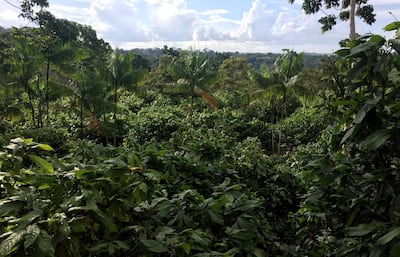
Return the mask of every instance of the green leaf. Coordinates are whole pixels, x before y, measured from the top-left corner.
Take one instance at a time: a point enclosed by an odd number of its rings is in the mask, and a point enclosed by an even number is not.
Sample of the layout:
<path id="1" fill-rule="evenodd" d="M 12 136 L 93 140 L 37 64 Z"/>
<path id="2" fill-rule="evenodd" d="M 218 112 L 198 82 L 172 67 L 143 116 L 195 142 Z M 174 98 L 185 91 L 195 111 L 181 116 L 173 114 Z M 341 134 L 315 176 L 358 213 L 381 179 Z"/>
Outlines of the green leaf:
<path id="1" fill-rule="evenodd" d="M 266 255 L 264 251 L 258 248 L 254 248 L 252 251 L 252 254 L 257 257 L 265 257 Z"/>
<path id="2" fill-rule="evenodd" d="M 365 117 L 367 113 L 365 109 L 363 108 L 361 108 L 356 115 L 354 121 L 356 124 L 360 124 L 363 120 Z"/>
<path id="3" fill-rule="evenodd" d="M 38 187 L 38 190 L 44 190 L 50 188 L 52 188 L 50 187 L 52 186 L 47 183 L 43 184 Z"/>
<path id="4" fill-rule="evenodd" d="M 376 244 L 378 245 L 382 245 L 386 244 L 392 240 L 396 237 L 400 235 L 400 226 L 393 228 L 392 230 L 377 240 Z"/>
<path id="5" fill-rule="evenodd" d="M 38 243 L 38 247 L 41 252 L 46 255 L 42 255 L 42 256 L 46 256 L 55 257 L 55 249 L 53 245 L 51 240 L 51 236 L 45 231 L 44 230 L 40 230 L 40 233 L 37 239 Z"/>
<path id="6" fill-rule="evenodd" d="M 336 51 L 335 53 L 339 56 L 343 57 L 347 56 L 350 52 L 350 49 L 346 48 L 342 48 L 342 49 Z"/>
<path id="7" fill-rule="evenodd" d="M 46 144 L 37 144 L 31 148 L 38 148 L 45 151 L 54 151 L 54 150 L 50 145 Z"/>
<path id="8" fill-rule="evenodd" d="M 32 154 L 28 156 L 41 168 L 41 169 L 47 173 L 51 174 L 54 173 L 54 169 L 53 167 L 49 162 L 42 158 L 36 155 L 32 155 Z"/>
<path id="9" fill-rule="evenodd" d="M 80 170 L 76 170 L 75 173 L 76 178 L 79 179 L 80 179 L 85 175 L 89 173 L 95 173 L 95 170 L 91 170 L 81 169 Z"/>
<path id="10" fill-rule="evenodd" d="M 352 126 L 351 128 L 347 130 L 347 131 L 343 137 L 340 143 L 341 144 L 342 144 L 347 141 L 347 139 L 351 138 L 351 137 L 353 134 L 356 128 L 356 126 Z"/>
<path id="11" fill-rule="evenodd" d="M 130 248 L 127 244 L 122 241 L 116 240 L 117 241 L 112 241 L 117 245 L 118 245 L 119 248 L 125 250 L 129 250 Z"/>
<path id="12" fill-rule="evenodd" d="M 400 256 L 400 242 L 398 243 L 393 247 L 391 248 L 390 252 L 389 257 L 396 257 Z"/>
<path id="13" fill-rule="evenodd" d="M 161 253 L 166 252 L 168 251 L 168 247 L 163 243 L 155 240 L 141 240 L 141 241 L 146 247 L 149 251 L 157 253 Z"/>
<path id="14" fill-rule="evenodd" d="M 363 141 L 362 141 L 361 145 L 360 145 L 362 149 L 369 151 L 373 151 L 377 149 L 383 145 L 391 136 L 391 131 L 387 129 L 381 129 L 376 131 L 370 135 Z"/>
<path id="15" fill-rule="evenodd" d="M 159 241 L 163 241 L 165 239 L 166 235 L 171 234 L 175 231 L 174 229 L 167 226 L 162 227 L 161 229 L 156 236 L 156 239 Z"/>
<path id="16" fill-rule="evenodd" d="M 382 36 L 378 35 L 372 35 L 370 39 L 369 38 L 369 42 L 370 42 L 379 47 L 383 45 L 385 43 L 385 39 Z"/>
<path id="17" fill-rule="evenodd" d="M 13 211 L 18 211 L 24 207 L 25 205 L 26 207 L 26 202 L 21 201 L 17 200 L 11 201 L 7 200 L 9 201 L 1 201 L 0 204 L 0 216 L 6 213 L 15 212 Z"/>
<path id="18" fill-rule="evenodd" d="M 400 21 L 395 21 L 385 26 L 384 29 L 386 31 L 390 31 L 400 29 Z"/>
<path id="19" fill-rule="evenodd" d="M 7 256 L 10 251 L 21 241 L 22 241 L 26 233 L 26 231 L 27 230 L 23 229 L 14 232 L 5 239 L 0 245 L 0 257 L 4 257 Z"/>
<path id="20" fill-rule="evenodd" d="M 191 248 L 190 244 L 186 243 L 184 243 L 180 246 L 184 251 L 188 256 L 190 254 Z"/>
<path id="21" fill-rule="evenodd" d="M 380 223 L 370 223 L 368 224 L 359 224 L 358 226 L 352 227 L 348 227 L 344 229 L 348 236 L 358 237 L 366 235 L 370 233 L 376 229 L 380 226 Z"/>
<path id="22" fill-rule="evenodd" d="M 29 247 L 35 242 L 38 237 L 40 233 L 40 229 L 38 225 L 37 224 L 34 224 L 27 226 L 26 230 L 26 234 L 25 238 L 24 247 L 25 250 Z"/>

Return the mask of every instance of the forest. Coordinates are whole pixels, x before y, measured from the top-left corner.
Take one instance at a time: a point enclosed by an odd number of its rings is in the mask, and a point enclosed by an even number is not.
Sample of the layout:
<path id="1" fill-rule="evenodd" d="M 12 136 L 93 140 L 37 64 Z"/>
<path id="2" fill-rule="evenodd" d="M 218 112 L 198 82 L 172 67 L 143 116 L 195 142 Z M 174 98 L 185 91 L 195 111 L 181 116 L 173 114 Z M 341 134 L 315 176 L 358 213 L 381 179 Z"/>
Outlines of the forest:
<path id="1" fill-rule="evenodd" d="M 280 54 L 244 54 L 171 48 L 122 50 L 111 48 L 91 27 L 56 17 L 46 11 L 34 12 L 32 8 L 47 1 L 22 1 L 33 4 L 24 6 L 22 16 L 36 22 L 38 26 L 0 29 L 0 145 L 0 257 L 38 256 L 43 257 L 81 257 L 132 256 L 259 257 L 267 256 L 286 257 L 400 257 L 400 20 L 388 24 L 384 30 L 394 32 L 393 39 L 369 33 L 341 43 L 341 49 L 329 55 L 305 54 L 286 49 Z"/>

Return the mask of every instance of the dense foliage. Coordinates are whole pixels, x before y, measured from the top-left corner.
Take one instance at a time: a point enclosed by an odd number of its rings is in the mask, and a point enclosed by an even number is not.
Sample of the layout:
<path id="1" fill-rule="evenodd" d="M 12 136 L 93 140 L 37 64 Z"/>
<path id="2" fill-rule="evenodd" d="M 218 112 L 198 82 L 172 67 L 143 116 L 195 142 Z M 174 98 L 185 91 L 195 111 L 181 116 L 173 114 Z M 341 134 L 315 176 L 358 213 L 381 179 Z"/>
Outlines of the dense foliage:
<path id="1" fill-rule="evenodd" d="M 400 256 L 400 155 L 400 58 L 400 22 L 391 23 L 384 29 L 397 32 L 393 38 L 388 40 L 378 35 L 366 35 L 351 41 L 334 55 L 327 57 L 324 66 L 312 68 L 304 66 L 304 54 L 286 50 L 271 62 L 255 67 L 243 56 L 196 51 L 187 51 L 164 47 L 159 58 L 149 60 L 134 51 L 113 50 L 88 27 L 58 19 L 45 12 L 39 12 L 40 27 L 6 30 L 1 40 L 0 99 L 1 116 L 0 187 L 0 256 L 225 256 L 314 256 L 389 256 Z"/>

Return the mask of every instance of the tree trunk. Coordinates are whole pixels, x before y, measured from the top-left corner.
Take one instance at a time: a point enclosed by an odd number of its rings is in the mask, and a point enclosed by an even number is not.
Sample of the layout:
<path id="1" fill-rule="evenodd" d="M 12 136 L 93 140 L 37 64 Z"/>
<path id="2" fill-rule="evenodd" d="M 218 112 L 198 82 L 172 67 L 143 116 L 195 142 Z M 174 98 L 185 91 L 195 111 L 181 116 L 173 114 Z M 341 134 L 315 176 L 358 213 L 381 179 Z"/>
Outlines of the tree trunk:
<path id="1" fill-rule="evenodd" d="M 194 96 L 194 86 L 191 82 L 192 85 L 190 85 L 190 102 L 189 117 L 190 125 L 194 125 L 192 124 L 193 112 Z"/>
<path id="2" fill-rule="evenodd" d="M 114 122 L 114 127 L 113 144 L 115 146 L 117 146 L 117 104 L 118 98 L 117 94 L 118 88 L 118 84 L 116 81 L 114 88 L 114 118 L 113 116 Z"/>
<path id="3" fill-rule="evenodd" d="M 36 127 L 36 122 L 35 111 L 33 103 L 33 101 L 30 89 L 28 84 L 27 83 L 23 83 L 25 84 L 25 89 L 28 95 L 30 110 L 31 108 L 31 115 L 32 121 L 34 126 Z"/>
<path id="4" fill-rule="evenodd" d="M 275 154 L 275 146 L 274 142 L 275 138 L 274 127 L 275 113 L 275 105 L 273 99 L 271 102 L 271 140 L 272 154 Z"/>
<path id="5" fill-rule="evenodd" d="M 49 82 L 50 64 L 50 60 L 51 59 L 47 58 L 46 79 L 46 83 L 45 96 L 46 116 L 46 124 L 48 128 L 50 124 L 49 106 Z"/>
<path id="6" fill-rule="evenodd" d="M 349 16 L 350 32 L 350 40 L 355 40 L 356 38 L 355 20 L 355 14 L 356 4 L 356 0 L 350 0 L 350 12 Z"/>

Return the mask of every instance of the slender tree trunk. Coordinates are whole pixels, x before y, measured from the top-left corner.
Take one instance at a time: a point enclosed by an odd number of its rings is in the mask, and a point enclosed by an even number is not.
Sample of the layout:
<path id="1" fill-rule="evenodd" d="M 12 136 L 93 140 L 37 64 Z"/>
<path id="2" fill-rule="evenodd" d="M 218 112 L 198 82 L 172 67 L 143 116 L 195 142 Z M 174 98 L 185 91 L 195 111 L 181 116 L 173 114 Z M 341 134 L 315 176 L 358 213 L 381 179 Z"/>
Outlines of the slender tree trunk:
<path id="1" fill-rule="evenodd" d="M 34 108 L 32 96 L 30 91 L 29 86 L 27 83 L 23 83 L 25 84 L 25 89 L 28 95 L 30 110 L 31 108 L 31 115 L 32 121 L 34 126 L 36 127 L 36 123 L 35 110 Z"/>
<path id="2" fill-rule="evenodd" d="M 38 100 L 38 104 L 37 107 L 38 111 L 37 122 L 37 126 L 38 128 L 42 128 L 43 126 L 43 97 L 41 93 L 40 96 Z M 40 82 L 38 78 L 37 83 L 37 92 L 40 92 Z"/>
<path id="3" fill-rule="evenodd" d="M 80 102 L 80 131 L 82 137 L 83 135 L 83 97 L 81 97 Z"/>
<path id="4" fill-rule="evenodd" d="M 355 40 L 356 38 L 355 20 L 355 14 L 356 4 L 356 0 L 350 0 L 350 13 L 349 17 L 350 31 L 350 40 Z"/>
<path id="5" fill-rule="evenodd" d="M 276 116 L 275 111 L 275 105 L 273 100 L 272 99 L 271 106 L 271 140 L 272 154 L 275 154 L 275 142 L 274 144 L 275 137 L 274 126 L 275 114 Z"/>
<path id="6" fill-rule="evenodd" d="M 45 97 L 46 115 L 46 124 L 48 127 L 50 123 L 49 106 L 49 82 L 50 64 L 50 60 L 51 59 L 47 58 L 46 76 L 46 82 Z"/>
<path id="7" fill-rule="evenodd" d="M 193 112 L 194 92 L 194 85 L 191 85 L 190 96 L 191 97 L 190 104 L 189 116 L 190 124 L 192 125 Z"/>
<path id="8" fill-rule="evenodd" d="M 114 130 L 113 141 L 113 145 L 116 146 L 117 144 L 117 102 L 118 98 L 117 93 L 118 88 L 117 84 L 119 83 L 115 82 L 114 91 L 114 118 L 113 116 L 114 122 Z"/>

